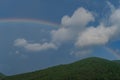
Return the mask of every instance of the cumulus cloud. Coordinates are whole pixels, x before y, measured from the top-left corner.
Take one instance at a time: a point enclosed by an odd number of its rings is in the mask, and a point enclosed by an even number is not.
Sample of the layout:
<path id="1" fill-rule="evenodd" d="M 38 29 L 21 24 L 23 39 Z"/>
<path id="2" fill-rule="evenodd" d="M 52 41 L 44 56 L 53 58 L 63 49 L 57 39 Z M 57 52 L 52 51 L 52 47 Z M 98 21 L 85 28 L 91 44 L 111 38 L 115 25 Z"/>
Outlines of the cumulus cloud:
<path id="1" fill-rule="evenodd" d="M 80 34 L 76 43 L 77 46 L 81 47 L 95 45 L 102 45 L 108 43 L 106 42 L 110 42 L 109 41 L 116 33 L 117 27 L 115 26 L 109 27 L 105 27 L 105 26 L 101 24 L 100 26 L 96 27 L 90 27 L 85 30 L 85 31 Z"/>
<path id="2" fill-rule="evenodd" d="M 118 28 L 116 32 L 117 32 L 116 38 L 118 38 L 120 33 L 120 9 L 117 9 L 111 14 L 110 18 L 111 24 L 117 26 L 117 28 Z M 120 39 L 120 38 L 119 37 L 119 39 Z"/>
<path id="3" fill-rule="evenodd" d="M 56 49 L 57 48 L 55 44 L 51 43 L 47 43 L 47 42 L 42 44 L 38 43 L 30 43 L 25 39 L 16 39 L 14 42 L 14 46 L 21 47 L 22 47 L 29 51 L 39 51 L 51 49 Z"/>
<path id="4" fill-rule="evenodd" d="M 120 25 L 120 9 L 116 9 L 112 14 L 110 17 L 111 22 L 115 25 Z"/>
<path id="5" fill-rule="evenodd" d="M 89 23 L 90 21 L 94 21 L 94 15 L 93 17 L 92 13 L 81 7 L 82 8 L 79 8 L 75 11 L 71 17 L 70 17 L 67 15 L 63 16 L 62 21 L 61 22 L 63 26 L 74 26 L 75 28 L 75 26 L 79 27 L 83 27 Z"/>
<path id="6" fill-rule="evenodd" d="M 57 30 L 54 30 L 50 33 L 52 33 L 52 38 L 54 42 L 63 42 L 72 40 L 77 39 L 75 38 L 79 35 L 77 34 L 84 29 L 85 29 L 86 26 L 89 22 L 94 21 L 94 17 L 91 12 L 90 12 L 87 10 L 83 8 L 78 8 L 73 14 L 70 18 L 68 15 L 63 16 L 62 20 L 61 21 L 62 27 Z"/>
<path id="7" fill-rule="evenodd" d="M 111 10 L 111 14 L 108 21 L 110 21 L 110 25 L 109 26 L 105 26 L 109 24 L 101 24 L 96 27 L 90 27 L 92 26 L 85 27 L 84 31 L 83 29 L 81 33 L 80 31 L 78 36 L 77 37 L 77 41 L 76 39 L 75 45 L 78 46 L 76 47 L 80 49 L 80 53 L 78 54 L 82 54 L 81 49 L 82 48 L 86 47 L 90 47 L 98 45 L 103 45 L 103 46 L 109 42 L 109 41 L 114 40 L 117 38 L 119 38 L 120 30 L 120 9 L 116 9 L 114 5 L 113 5 L 109 2 L 106 3 L 109 5 L 109 6 Z"/>
<path id="8" fill-rule="evenodd" d="M 111 16 L 110 17 L 110 21 L 113 23 L 109 26 L 106 26 L 106 24 L 101 24 L 96 27 L 92 27 L 88 25 L 90 22 L 95 21 L 95 18 L 91 12 L 83 8 L 79 8 L 74 12 L 72 16 L 65 15 L 61 20 L 62 27 L 57 30 L 54 30 L 50 33 L 52 33 L 52 41 L 55 42 L 67 42 L 72 40 L 76 46 L 77 48 L 93 46 L 98 45 L 103 45 L 107 43 L 118 33 L 119 29 L 118 25 L 114 25 L 116 24 L 115 22 L 120 21 L 120 17 L 119 16 L 120 12 L 119 10 L 115 10 L 115 7 L 109 2 L 106 3 L 109 5 L 109 6 L 112 12 Z M 84 52 L 79 51 L 82 53 Z M 119 23 L 120 23 L 120 22 L 117 22 Z"/>
<path id="9" fill-rule="evenodd" d="M 67 41 L 71 39 L 72 35 L 70 31 L 71 30 L 69 30 L 65 28 L 61 28 L 57 30 L 54 30 L 51 32 L 52 36 L 52 41 L 55 42 L 60 42 Z"/>
<path id="10" fill-rule="evenodd" d="M 22 38 L 23 39 L 17 39 L 14 41 L 14 45 L 17 46 L 23 46 L 27 45 L 27 41 L 26 40 Z"/>

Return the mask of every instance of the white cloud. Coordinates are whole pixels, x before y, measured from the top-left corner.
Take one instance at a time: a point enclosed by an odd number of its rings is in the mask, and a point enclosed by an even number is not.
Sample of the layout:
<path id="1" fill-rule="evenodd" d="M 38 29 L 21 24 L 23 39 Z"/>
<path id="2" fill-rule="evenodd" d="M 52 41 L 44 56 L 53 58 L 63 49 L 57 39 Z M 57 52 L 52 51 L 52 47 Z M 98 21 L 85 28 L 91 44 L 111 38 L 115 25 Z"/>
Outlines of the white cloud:
<path id="1" fill-rule="evenodd" d="M 31 43 L 33 44 L 28 44 L 24 47 L 28 50 L 33 51 L 38 51 L 50 49 L 55 49 L 57 47 L 52 43 L 42 43 L 44 44 L 36 43 Z"/>
<path id="2" fill-rule="evenodd" d="M 75 11 L 71 17 L 70 17 L 67 15 L 63 16 L 62 21 L 61 22 L 63 26 L 71 26 L 76 27 L 74 26 L 83 27 L 86 25 L 91 21 L 94 21 L 94 15 L 93 17 L 92 13 L 81 7 L 82 8 L 79 8 Z"/>
<path id="3" fill-rule="evenodd" d="M 111 15 L 110 18 L 111 24 L 117 26 L 117 29 L 116 34 L 117 32 L 116 38 L 119 38 L 120 39 L 119 35 L 120 33 L 120 9 L 116 9 Z"/>
<path id="4" fill-rule="evenodd" d="M 69 29 L 63 27 L 57 30 L 54 30 L 51 32 L 52 36 L 52 41 L 57 44 L 63 42 L 61 43 L 68 41 L 74 40 L 75 39 L 78 32 L 76 31 L 77 32 L 73 31 L 75 30 Z"/>
<path id="5" fill-rule="evenodd" d="M 86 26 L 89 22 L 94 21 L 94 17 L 91 12 L 90 12 L 83 8 L 80 8 L 76 10 L 71 17 L 67 16 L 68 15 L 62 17 L 61 23 L 63 27 L 59 28 L 58 30 L 54 30 L 50 33 L 52 33 L 52 41 L 55 42 L 59 42 L 57 43 L 62 42 L 74 40 L 77 38 L 79 32 L 86 28 Z"/>
<path id="6" fill-rule="evenodd" d="M 106 27 L 105 26 L 101 24 L 100 26 L 96 27 L 90 27 L 88 28 L 80 34 L 76 43 L 77 46 L 82 47 L 94 45 L 103 45 L 107 43 L 116 33 L 117 27 L 116 26 Z"/>
<path id="7" fill-rule="evenodd" d="M 116 9 L 112 14 L 110 17 L 110 19 L 112 23 L 112 24 L 116 25 L 120 25 L 120 9 Z"/>
<path id="8" fill-rule="evenodd" d="M 22 47 L 29 51 L 39 51 L 51 49 L 56 49 L 57 48 L 55 44 L 51 43 L 47 43 L 47 42 L 42 44 L 38 43 L 30 43 L 26 40 L 24 39 L 16 39 L 14 42 L 14 46 L 21 47 Z"/>
<path id="9" fill-rule="evenodd" d="M 22 38 L 23 39 L 18 39 L 14 41 L 14 45 L 17 46 L 23 46 L 27 45 L 27 41 L 26 40 Z"/>
<path id="10" fill-rule="evenodd" d="M 52 37 L 54 38 L 52 38 L 55 43 L 56 41 L 59 42 L 69 40 L 71 38 L 69 30 L 65 28 L 61 28 L 57 30 L 54 30 L 50 33 L 52 33 Z"/>
<path id="11" fill-rule="evenodd" d="M 80 8 L 76 10 L 71 17 L 67 15 L 63 16 L 62 20 L 61 21 L 62 27 L 57 30 L 54 30 L 50 33 L 52 33 L 52 41 L 58 43 L 63 42 L 67 42 L 72 40 L 77 47 L 77 48 L 86 47 L 98 45 L 103 45 L 107 43 L 116 35 L 118 31 L 117 30 L 119 29 L 118 26 L 112 24 L 112 25 L 108 27 L 103 24 L 98 25 L 97 27 L 93 27 L 87 26 L 88 23 L 95 20 L 95 19 L 91 12 L 86 10 L 87 9 L 81 8 Z M 108 4 L 113 12 L 112 11 L 112 15 L 116 13 L 113 13 L 116 11 L 114 6 L 110 3 L 108 1 Z M 88 53 L 88 51 L 84 51 L 80 49 L 80 51 L 78 51 L 77 55 L 79 55 L 83 54 Z"/>
<path id="12" fill-rule="evenodd" d="M 99 45 L 103 45 L 107 43 L 112 40 L 116 40 L 114 39 L 119 38 L 120 30 L 120 9 L 115 9 L 115 6 L 113 5 L 109 2 L 106 3 L 108 4 L 110 8 L 112 13 L 111 14 L 109 19 L 110 21 L 110 25 L 108 26 L 104 26 L 107 24 L 101 24 L 96 27 L 88 27 L 83 30 L 81 31 L 83 32 L 80 32 L 78 37 L 76 38 L 78 38 L 76 42 L 75 43 L 76 46 L 80 49 L 80 53 L 77 53 L 81 55 L 82 54 L 81 52 L 81 48 L 84 47 L 89 47 Z"/>

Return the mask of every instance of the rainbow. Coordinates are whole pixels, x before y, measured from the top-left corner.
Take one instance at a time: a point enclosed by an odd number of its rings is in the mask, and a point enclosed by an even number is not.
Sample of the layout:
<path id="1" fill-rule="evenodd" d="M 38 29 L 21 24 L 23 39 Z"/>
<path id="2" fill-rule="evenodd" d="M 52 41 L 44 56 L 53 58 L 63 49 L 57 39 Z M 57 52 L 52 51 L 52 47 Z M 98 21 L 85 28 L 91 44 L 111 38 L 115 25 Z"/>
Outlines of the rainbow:
<path id="1" fill-rule="evenodd" d="M 107 51 L 114 55 L 117 59 L 120 59 L 120 54 L 114 50 L 108 47 L 104 47 Z"/>
<path id="2" fill-rule="evenodd" d="M 19 22 L 17 23 L 21 22 L 22 24 L 22 22 L 27 23 L 40 24 L 44 24 L 52 26 L 56 26 L 54 27 L 59 26 L 61 25 L 56 23 L 55 23 L 43 20 L 33 19 L 19 19 L 14 18 L 10 19 L 0 19 L 0 23 L 14 23 Z"/>

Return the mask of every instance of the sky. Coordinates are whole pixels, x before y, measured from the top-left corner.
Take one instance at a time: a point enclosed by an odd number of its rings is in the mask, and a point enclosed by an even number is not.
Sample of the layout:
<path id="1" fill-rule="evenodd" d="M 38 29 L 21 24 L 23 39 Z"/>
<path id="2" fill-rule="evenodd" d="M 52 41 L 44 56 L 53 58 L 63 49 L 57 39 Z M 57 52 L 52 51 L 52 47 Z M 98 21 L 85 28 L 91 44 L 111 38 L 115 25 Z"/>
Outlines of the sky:
<path id="1" fill-rule="evenodd" d="M 119 60 L 120 58 L 120 36 L 119 38 L 120 30 L 120 0 L 1 0 L 0 3 L 0 72 L 5 74 L 8 75 L 13 75 L 43 69 L 48 67 L 57 65 L 70 63 L 84 58 L 91 57 L 99 57 L 111 60 Z"/>

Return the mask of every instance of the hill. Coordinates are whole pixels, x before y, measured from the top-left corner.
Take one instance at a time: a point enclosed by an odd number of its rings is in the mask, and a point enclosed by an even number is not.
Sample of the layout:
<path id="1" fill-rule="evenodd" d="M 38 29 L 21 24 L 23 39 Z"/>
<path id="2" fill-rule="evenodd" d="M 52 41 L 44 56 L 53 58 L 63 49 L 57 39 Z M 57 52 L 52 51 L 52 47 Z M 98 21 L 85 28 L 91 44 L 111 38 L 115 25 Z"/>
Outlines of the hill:
<path id="1" fill-rule="evenodd" d="M 85 59 L 69 64 L 64 65 L 60 65 L 48 68 L 43 70 L 27 73 L 21 74 L 19 75 L 9 76 L 3 79 L 6 80 L 120 80 L 120 64 L 115 62 L 100 58 L 94 57 Z"/>
<path id="2" fill-rule="evenodd" d="M 5 77 L 5 75 L 1 73 L 0 74 L 0 80 Z"/>
<path id="3" fill-rule="evenodd" d="M 115 62 L 120 63 L 120 60 L 112 60 Z"/>

